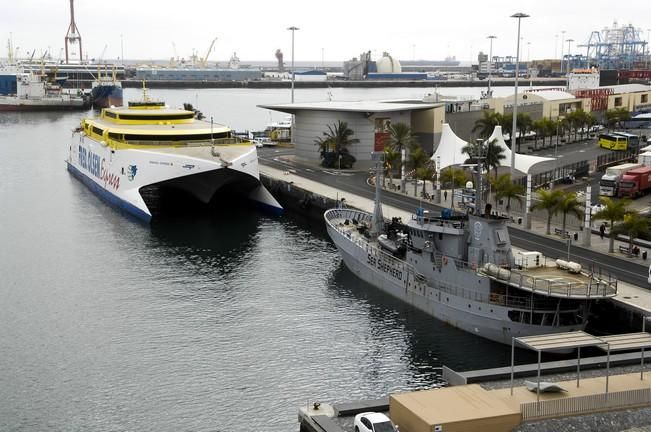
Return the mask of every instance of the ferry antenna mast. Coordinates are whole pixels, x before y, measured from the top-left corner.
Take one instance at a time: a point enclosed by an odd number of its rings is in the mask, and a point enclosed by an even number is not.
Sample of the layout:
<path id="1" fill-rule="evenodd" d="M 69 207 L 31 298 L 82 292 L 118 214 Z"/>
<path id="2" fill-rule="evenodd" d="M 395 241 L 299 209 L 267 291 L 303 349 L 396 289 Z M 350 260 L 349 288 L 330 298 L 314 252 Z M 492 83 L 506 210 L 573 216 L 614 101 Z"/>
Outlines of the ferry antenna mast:
<path id="1" fill-rule="evenodd" d="M 83 61 L 82 50 L 82 39 L 79 31 L 76 25 L 74 15 L 74 0 L 70 0 L 70 14 L 71 20 L 65 38 L 65 52 L 66 64 L 70 63 L 69 62 L 69 53 L 68 46 L 73 45 L 78 42 L 79 44 L 79 59 L 81 63 Z"/>

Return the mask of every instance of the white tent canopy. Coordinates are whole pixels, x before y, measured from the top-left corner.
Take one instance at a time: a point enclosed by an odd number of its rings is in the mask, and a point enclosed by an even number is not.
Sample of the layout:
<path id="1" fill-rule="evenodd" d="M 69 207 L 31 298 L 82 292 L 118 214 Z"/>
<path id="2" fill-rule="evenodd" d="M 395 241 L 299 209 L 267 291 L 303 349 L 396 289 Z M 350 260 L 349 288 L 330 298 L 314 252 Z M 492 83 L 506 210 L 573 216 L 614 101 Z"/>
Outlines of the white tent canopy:
<path id="1" fill-rule="evenodd" d="M 450 166 L 465 163 L 463 162 L 470 157 L 460 150 L 469 143 L 454 134 L 448 123 L 443 123 L 441 138 L 438 148 L 430 160 L 436 161 L 437 157 L 440 157 L 440 165 L 437 169 L 443 169 Z M 537 163 L 554 160 L 553 158 L 525 155 L 515 153 L 515 168 L 524 173 L 528 173 L 531 167 Z M 496 144 L 504 149 L 504 154 L 506 158 L 500 161 L 501 166 L 510 166 L 511 160 L 511 151 L 505 143 L 502 132 L 501 126 L 496 126 L 492 134 L 489 139 L 489 141 L 495 140 Z"/>
<path id="2" fill-rule="evenodd" d="M 526 174 L 527 174 L 533 165 L 542 162 L 554 160 L 554 158 L 543 157 L 530 155 L 523 155 L 515 152 L 515 169 Z M 489 141 L 495 140 L 497 145 L 504 149 L 504 154 L 506 158 L 500 161 L 501 166 L 510 166 L 511 162 L 511 150 L 505 143 L 502 132 L 502 128 L 498 124 L 495 128 L 492 134 L 489 138 Z"/>
<path id="3" fill-rule="evenodd" d="M 469 156 L 460 150 L 469 143 L 455 135 L 448 123 L 444 123 L 442 126 L 442 132 L 440 142 L 436 151 L 430 160 L 436 161 L 438 156 L 440 159 L 440 166 L 436 168 L 440 170 L 457 164 L 462 164 Z"/>

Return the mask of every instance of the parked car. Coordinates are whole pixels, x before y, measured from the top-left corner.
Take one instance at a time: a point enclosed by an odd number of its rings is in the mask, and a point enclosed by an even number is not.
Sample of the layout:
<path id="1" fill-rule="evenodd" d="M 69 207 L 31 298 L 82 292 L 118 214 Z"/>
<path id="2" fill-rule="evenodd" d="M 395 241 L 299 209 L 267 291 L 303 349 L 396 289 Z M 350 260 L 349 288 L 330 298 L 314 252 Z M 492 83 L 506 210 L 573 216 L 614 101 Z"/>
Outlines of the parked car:
<path id="1" fill-rule="evenodd" d="M 398 432 L 398 429 L 385 414 L 373 412 L 364 412 L 356 415 L 354 421 L 354 428 L 355 432 Z"/>

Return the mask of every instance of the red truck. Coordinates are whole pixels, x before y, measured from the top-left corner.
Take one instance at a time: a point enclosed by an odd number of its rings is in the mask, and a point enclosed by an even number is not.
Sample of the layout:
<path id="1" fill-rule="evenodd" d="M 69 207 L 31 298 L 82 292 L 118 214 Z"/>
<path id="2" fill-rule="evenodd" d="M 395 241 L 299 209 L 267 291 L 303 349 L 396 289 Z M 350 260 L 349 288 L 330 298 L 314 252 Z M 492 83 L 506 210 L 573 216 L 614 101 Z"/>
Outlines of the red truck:
<path id="1" fill-rule="evenodd" d="M 640 167 L 626 172 L 622 177 L 619 183 L 618 194 L 619 197 L 626 197 L 635 198 L 644 194 L 651 190 L 651 167 Z"/>

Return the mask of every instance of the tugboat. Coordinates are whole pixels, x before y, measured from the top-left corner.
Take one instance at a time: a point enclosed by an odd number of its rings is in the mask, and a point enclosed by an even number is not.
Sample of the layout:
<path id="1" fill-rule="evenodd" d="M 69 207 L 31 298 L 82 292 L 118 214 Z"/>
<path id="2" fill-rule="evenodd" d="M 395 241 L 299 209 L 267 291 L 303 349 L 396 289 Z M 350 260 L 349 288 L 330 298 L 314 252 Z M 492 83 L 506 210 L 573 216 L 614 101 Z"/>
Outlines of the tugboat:
<path id="1" fill-rule="evenodd" d="M 161 196 L 167 192 L 187 194 L 206 204 L 214 203 L 224 207 L 232 204 L 225 197 L 245 197 L 273 213 L 280 213 L 283 209 L 260 182 L 256 146 L 250 142 L 234 137 L 231 128 L 209 122 L 196 120 L 194 111 L 168 108 L 163 102 L 151 100 L 143 87 L 143 101 L 129 102 L 128 107 L 104 108 L 98 118 L 87 118 L 75 129 L 66 162 L 68 170 L 102 198 L 145 222 L 149 222 Z"/>
<path id="2" fill-rule="evenodd" d="M 381 204 L 382 160 L 377 162 L 375 210 L 373 214 L 353 209 L 341 208 L 327 210 L 324 215 L 328 234 L 336 246 L 346 266 L 362 280 L 450 325 L 484 338 L 510 345 L 513 337 L 577 331 L 585 329 L 591 304 L 599 300 L 615 296 L 617 292 L 617 280 L 603 277 L 598 269 L 583 269 L 579 263 L 545 257 L 539 252 L 519 251 L 514 255 L 510 240 L 506 218 L 492 215 L 490 203 L 480 211 L 481 192 L 477 194 L 475 208 L 462 215 L 447 208 L 436 214 L 419 208 L 406 224 L 396 218 L 384 221 Z"/>

